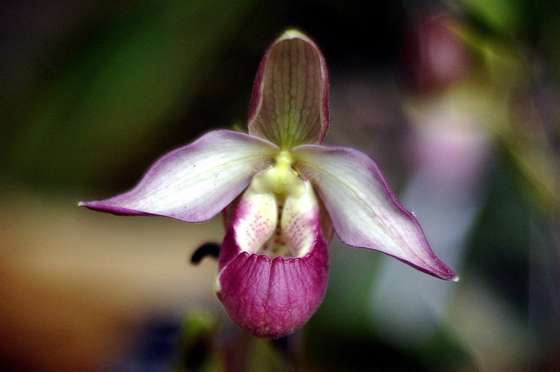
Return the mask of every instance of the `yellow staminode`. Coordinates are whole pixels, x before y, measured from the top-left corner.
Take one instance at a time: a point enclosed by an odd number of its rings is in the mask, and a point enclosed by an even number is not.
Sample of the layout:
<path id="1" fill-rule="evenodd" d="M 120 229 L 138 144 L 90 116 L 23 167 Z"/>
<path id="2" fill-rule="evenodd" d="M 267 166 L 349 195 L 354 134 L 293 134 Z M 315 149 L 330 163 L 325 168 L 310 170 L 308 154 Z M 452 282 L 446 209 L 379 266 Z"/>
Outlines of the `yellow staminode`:
<path id="1" fill-rule="evenodd" d="M 300 196 L 304 191 L 304 181 L 300 178 L 298 174 L 292 167 L 293 159 L 289 151 L 280 151 L 276 157 L 274 165 L 254 177 L 253 182 L 253 187 L 259 192 L 268 192 L 273 193 L 279 197 L 294 196 Z"/>

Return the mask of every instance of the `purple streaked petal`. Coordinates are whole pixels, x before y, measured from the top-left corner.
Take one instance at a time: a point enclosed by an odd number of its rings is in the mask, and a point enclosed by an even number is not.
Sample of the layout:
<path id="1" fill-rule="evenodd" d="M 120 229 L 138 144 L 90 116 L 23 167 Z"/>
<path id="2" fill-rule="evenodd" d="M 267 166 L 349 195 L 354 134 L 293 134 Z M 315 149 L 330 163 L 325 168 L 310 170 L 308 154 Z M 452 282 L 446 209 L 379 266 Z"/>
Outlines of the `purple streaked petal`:
<path id="1" fill-rule="evenodd" d="M 364 154 L 349 148 L 312 145 L 306 145 L 295 148 L 296 168 L 316 185 L 320 197 L 324 203 L 332 220 L 335 230 L 342 241 L 353 246 L 379 250 L 431 275 L 447 280 L 457 280 L 456 274 L 438 258 L 431 248 L 416 218 L 400 204 L 374 161 Z"/>
<path id="2" fill-rule="evenodd" d="M 272 257 L 260 254 L 252 254 L 241 250 L 236 243 L 234 230 L 230 228 L 222 245 L 220 255 L 220 270 L 218 278 L 219 287 L 218 296 L 232 320 L 255 335 L 261 337 L 278 338 L 294 332 L 305 324 L 319 306 L 324 296 L 328 280 L 328 254 L 327 245 L 320 233 L 309 251 L 304 257 Z"/>
<path id="3" fill-rule="evenodd" d="M 78 205 L 92 209 L 122 215 L 154 215 L 165 216 L 189 222 L 200 222 L 210 219 L 235 199 L 248 185 L 253 175 L 270 164 L 276 146 L 265 140 L 242 133 L 225 130 L 217 130 L 206 134 L 191 144 L 176 149 L 163 156 L 152 165 L 137 186 L 127 192 L 105 200 L 82 202 Z"/>
<path id="4" fill-rule="evenodd" d="M 289 30 L 284 33 L 270 46 L 262 60 L 253 87 L 253 91 L 250 105 L 248 129 L 250 134 L 265 138 L 284 148 L 288 148 L 305 143 L 321 143 L 327 131 L 329 121 L 328 106 L 328 74 L 324 59 L 317 45 L 305 35 L 295 30 Z"/>

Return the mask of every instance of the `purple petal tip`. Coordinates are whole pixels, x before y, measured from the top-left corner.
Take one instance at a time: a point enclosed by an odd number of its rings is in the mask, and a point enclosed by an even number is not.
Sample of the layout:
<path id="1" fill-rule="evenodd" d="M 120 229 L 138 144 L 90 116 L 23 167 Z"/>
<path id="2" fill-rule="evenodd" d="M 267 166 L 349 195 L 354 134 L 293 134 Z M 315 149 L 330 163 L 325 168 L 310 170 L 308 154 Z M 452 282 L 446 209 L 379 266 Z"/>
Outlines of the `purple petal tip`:
<path id="1" fill-rule="evenodd" d="M 116 215 L 125 216 L 138 216 L 157 215 L 150 213 L 144 212 L 123 207 L 110 203 L 107 201 L 91 201 L 87 202 L 81 201 L 78 204 L 79 207 L 84 207 L 96 211 L 104 212 Z"/>

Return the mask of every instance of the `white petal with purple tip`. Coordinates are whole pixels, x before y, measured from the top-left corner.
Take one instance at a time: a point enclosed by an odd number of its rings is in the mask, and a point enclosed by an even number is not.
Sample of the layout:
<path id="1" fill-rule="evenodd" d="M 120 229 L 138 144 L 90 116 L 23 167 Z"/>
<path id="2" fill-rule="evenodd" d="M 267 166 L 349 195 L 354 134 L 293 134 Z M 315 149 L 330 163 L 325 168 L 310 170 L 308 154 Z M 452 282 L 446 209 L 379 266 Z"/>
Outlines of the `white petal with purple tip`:
<path id="1" fill-rule="evenodd" d="M 190 222 L 198 222 L 210 219 L 225 207 L 246 188 L 254 174 L 271 164 L 273 154 L 276 150 L 276 146 L 265 140 L 242 133 L 225 130 L 217 130 L 206 134 L 191 144 L 178 148 L 165 155 L 153 164 L 137 186 L 125 193 L 108 199 L 99 201 L 81 202 L 80 205 L 93 209 L 116 214 L 131 215 L 160 215 Z"/>
<path id="2" fill-rule="evenodd" d="M 443 279 L 456 279 L 455 274 L 433 252 L 416 218 L 398 202 L 374 161 L 367 156 L 355 150 L 341 147 L 329 147 L 317 145 L 304 145 L 293 149 L 296 160 L 296 167 L 304 177 L 309 178 L 315 184 L 332 220 L 335 230 L 342 241 L 350 245 L 378 250 L 394 257 L 422 271 Z"/>

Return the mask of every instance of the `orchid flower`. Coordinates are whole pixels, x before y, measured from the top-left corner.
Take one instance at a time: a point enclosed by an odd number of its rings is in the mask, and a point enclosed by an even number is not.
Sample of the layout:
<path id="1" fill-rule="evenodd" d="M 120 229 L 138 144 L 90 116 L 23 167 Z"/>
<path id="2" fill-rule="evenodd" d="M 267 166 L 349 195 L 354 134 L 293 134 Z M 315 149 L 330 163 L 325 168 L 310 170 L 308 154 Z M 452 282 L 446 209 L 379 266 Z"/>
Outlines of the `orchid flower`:
<path id="1" fill-rule="evenodd" d="M 374 161 L 360 152 L 350 148 L 321 145 L 329 124 L 328 100 L 329 88 L 327 71 L 324 59 L 316 44 L 307 36 L 296 30 L 288 30 L 272 43 L 260 64 L 253 88 L 248 121 L 248 134 L 227 130 L 211 131 L 192 143 L 168 153 L 154 163 L 139 183 L 132 190 L 105 200 L 81 202 L 79 206 L 120 215 L 142 215 L 163 216 L 189 222 L 207 221 L 223 210 L 226 230 L 218 261 L 217 294 L 232 320 L 257 336 L 275 338 L 289 334 L 304 325 L 321 303 L 326 290 L 328 278 L 328 243 L 334 230 L 340 239 L 348 245 L 380 251 L 430 275 L 446 280 L 456 280 L 456 275 L 433 252 L 415 216 L 400 204 Z"/>

